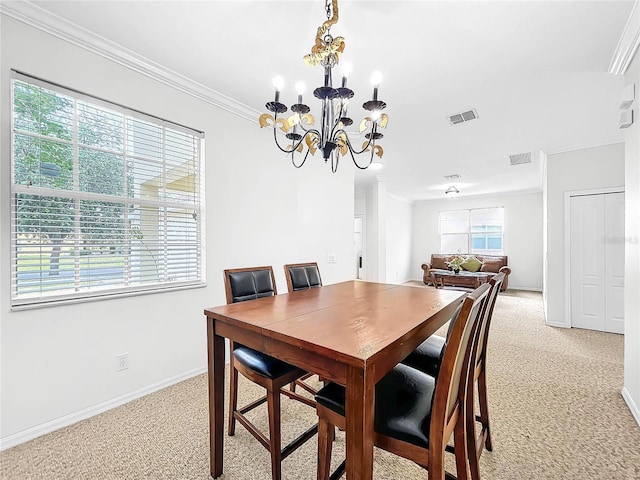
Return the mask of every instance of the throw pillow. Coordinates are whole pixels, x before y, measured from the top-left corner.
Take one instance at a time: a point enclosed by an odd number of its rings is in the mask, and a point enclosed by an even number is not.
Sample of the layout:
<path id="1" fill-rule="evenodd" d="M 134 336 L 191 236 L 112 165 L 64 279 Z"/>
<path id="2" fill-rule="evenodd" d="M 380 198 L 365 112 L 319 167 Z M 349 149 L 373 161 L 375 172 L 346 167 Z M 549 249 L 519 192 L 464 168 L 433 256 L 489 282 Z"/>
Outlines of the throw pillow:
<path id="1" fill-rule="evenodd" d="M 500 260 L 496 260 L 484 259 L 482 266 L 480 271 L 483 272 L 498 273 L 500 269 L 503 265 L 503 262 Z"/>
<path id="2" fill-rule="evenodd" d="M 478 272 L 482 266 L 482 262 L 479 261 L 475 256 L 471 255 L 468 255 L 461 264 L 460 266 L 465 270 L 472 272 Z"/>

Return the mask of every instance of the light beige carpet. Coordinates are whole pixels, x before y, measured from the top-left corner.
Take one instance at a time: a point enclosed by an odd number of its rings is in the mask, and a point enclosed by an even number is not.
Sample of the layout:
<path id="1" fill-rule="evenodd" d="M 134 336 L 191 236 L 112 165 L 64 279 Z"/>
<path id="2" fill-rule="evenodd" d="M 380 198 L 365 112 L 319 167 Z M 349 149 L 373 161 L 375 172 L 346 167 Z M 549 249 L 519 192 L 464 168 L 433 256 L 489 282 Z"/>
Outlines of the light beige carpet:
<path id="1" fill-rule="evenodd" d="M 494 450 L 481 456 L 481 475 L 485 480 L 544 479 L 640 479 L 640 431 L 621 397 L 623 336 L 579 330 L 554 329 L 544 325 L 540 293 L 506 292 L 498 297 L 490 339 L 488 369 L 490 411 L 494 435 Z M 0 453 L 0 478 L 8 480 L 39 479 L 209 479 L 207 386 L 204 374 L 108 412 Z M 235 437 L 225 437 L 225 480 L 267 480 L 271 478 L 268 453 L 239 425 Z M 426 479 L 426 472 L 410 462 L 376 450 L 374 478 L 388 480 Z M 283 462 L 283 479 L 315 479 L 316 437 Z M 291 440 L 315 421 L 313 409 L 282 397 L 283 436 Z M 244 381 L 240 384 L 241 400 L 256 397 L 262 392 L 251 383 Z M 334 451 L 334 463 L 341 461 L 344 450 L 344 433 L 339 433 Z M 266 431 L 266 410 L 257 409 L 252 416 Z"/>

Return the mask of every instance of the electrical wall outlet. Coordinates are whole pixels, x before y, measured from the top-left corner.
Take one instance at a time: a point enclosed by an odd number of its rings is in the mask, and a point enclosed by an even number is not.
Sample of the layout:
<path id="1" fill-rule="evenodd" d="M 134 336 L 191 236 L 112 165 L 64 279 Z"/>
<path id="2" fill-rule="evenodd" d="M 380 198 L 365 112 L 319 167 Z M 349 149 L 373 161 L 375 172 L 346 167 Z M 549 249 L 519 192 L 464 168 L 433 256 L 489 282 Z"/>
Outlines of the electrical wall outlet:
<path id="1" fill-rule="evenodd" d="M 122 354 L 116 355 L 116 371 L 120 371 L 125 370 L 129 368 L 129 353 L 124 353 Z"/>
<path id="2" fill-rule="evenodd" d="M 337 263 L 337 255 L 335 254 L 328 254 L 327 257 L 327 263 Z"/>

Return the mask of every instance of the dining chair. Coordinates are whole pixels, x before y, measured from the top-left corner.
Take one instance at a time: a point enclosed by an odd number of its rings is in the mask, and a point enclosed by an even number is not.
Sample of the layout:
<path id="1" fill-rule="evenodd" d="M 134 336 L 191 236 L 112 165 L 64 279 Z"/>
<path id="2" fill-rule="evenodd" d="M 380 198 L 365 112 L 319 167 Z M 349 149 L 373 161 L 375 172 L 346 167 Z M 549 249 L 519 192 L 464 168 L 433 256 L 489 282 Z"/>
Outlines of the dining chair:
<path id="1" fill-rule="evenodd" d="M 304 263 L 288 264 L 284 265 L 285 276 L 289 293 L 323 286 L 317 262 Z M 309 373 L 291 383 L 290 389 L 295 392 L 297 384 L 314 396 L 318 391 L 303 381 L 314 375 Z"/>
<path id="2" fill-rule="evenodd" d="M 467 480 L 469 476 L 467 460 L 465 425 L 466 391 L 469 384 L 473 338 L 490 286 L 486 284 L 468 294 L 454 323 L 446 345 L 438 377 L 434 377 L 404 364 L 398 364 L 375 385 L 374 430 L 374 444 L 378 447 L 410 460 L 428 470 L 430 480 L 442 480 L 451 476 L 445 472 L 444 454 L 447 444 L 453 435 L 458 480 Z M 336 426 L 346 429 L 345 408 L 345 388 L 335 383 L 330 383 L 316 394 L 316 408 L 319 419 L 317 480 L 326 480 L 330 478 L 332 440 Z M 344 461 L 333 474 L 331 478 L 338 478 L 344 469 Z"/>
<path id="3" fill-rule="evenodd" d="M 471 474 L 473 480 L 479 479 L 479 459 L 485 446 L 488 451 L 493 451 L 489 418 L 486 373 L 486 354 L 491 321 L 496 301 L 505 277 L 505 273 L 498 273 L 489 281 L 490 291 L 480 319 L 480 323 L 476 332 L 474 360 L 472 364 L 473 383 L 470 389 L 469 402 L 470 407 L 468 417 L 470 421 L 466 429 L 474 434 L 468 436 L 470 444 L 468 448 Z M 434 335 L 426 340 L 411 353 L 402 363 L 408 365 L 432 376 L 437 377 L 446 343 L 448 338 Z M 474 396 L 476 383 L 478 394 L 479 415 L 475 416 L 475 407 Z M 475 431 L 475 421 L 480 423 L 481 428 L 480 433 L 476 438 Z"/>
<path id="4" fill-rule="evenodd" d="M 236 419 L 270 452 L 271 458 L 272 480 L 281 480 L 281 461 L 312 437 L 317 431 L 317 424 L 307 430 L 285 447 L 281 449 L 281 416 L 280 397 L 281 393 L 315 408 L 315 401 L 281 388 L 308 373 L 304 370 L 236 342 L 231 342 L 230 369 L 230 393 L 228 435 L 234 436 Z M 228 304 L 278 295 L 273 272 L 271 266 L 258 267 L 231 269 L 224 270 L 226 300 Z M 237 408 L 238 372 L 251 381 L 266 389 L 266 395 L 241 408 Z M 264 403 L 266 400 L 268 409 L 269 439 L 244 415 Z"/>
<path id="5" fill-rule="evenodd" d="M 321 278 L 317 262 L 307 262 L 309 263 L 286 264 L 284 268 L 288 291 L 291 292 L 322 286 Z"/>

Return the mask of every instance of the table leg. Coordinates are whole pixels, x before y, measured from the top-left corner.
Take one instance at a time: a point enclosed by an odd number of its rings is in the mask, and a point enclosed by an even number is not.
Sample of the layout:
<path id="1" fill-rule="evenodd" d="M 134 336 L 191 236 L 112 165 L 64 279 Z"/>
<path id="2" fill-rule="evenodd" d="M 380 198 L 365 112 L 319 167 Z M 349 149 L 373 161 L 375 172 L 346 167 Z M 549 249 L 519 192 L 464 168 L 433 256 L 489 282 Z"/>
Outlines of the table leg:
<path id="1" fill-rule="evenodd" d="M 365 370 L 354 367 L 348 367 L 347 375 L 346 396 L 346 467 L 348 480 L 372 480 L 374 436 L 374 403 L 375 385 Z"/>
<path id="2" fill-rule="evenodd" d="M 223 447 L 224 437 L 223 433 L 224 405 L 225 353 L 225 342 L 224 338 L 215 334 L 215 320 L 207 316 L 208 373 L 209 407 L 210 456 L 210 473 L 213 478 L 221 476 L 223 472 Z"/>

